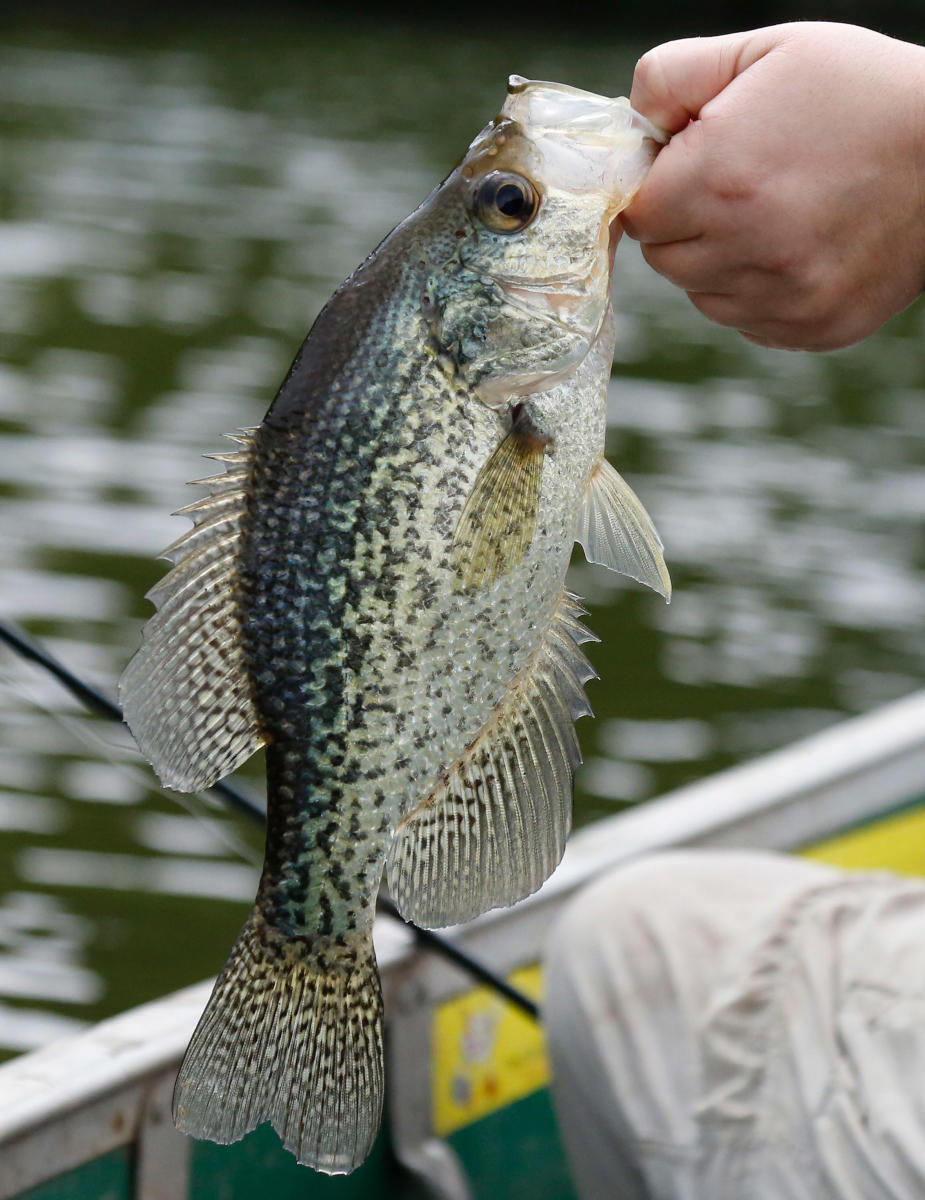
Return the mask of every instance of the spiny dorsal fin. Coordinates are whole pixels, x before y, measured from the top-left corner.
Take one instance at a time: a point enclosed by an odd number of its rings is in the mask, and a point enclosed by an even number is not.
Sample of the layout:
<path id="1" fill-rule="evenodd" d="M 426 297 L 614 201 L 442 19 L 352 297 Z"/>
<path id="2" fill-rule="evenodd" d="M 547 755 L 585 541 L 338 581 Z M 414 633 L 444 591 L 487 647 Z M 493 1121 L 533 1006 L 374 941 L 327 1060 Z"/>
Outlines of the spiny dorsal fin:
<path id="1" fill-rule="evenodd" d="M 522 561 L 535 533 L 543 460 L 549 439 L 538 433 L 521 409 L 509 433 L 496 449 L 479 474 L 459 520 L 454 536 L 454 551 L 457 564 L 467 587 L 487 587 Z"/>
<path id="2" fill-rule="evenodd" d="M 399 823 L 388 857 L 388 886 L 404 918 L 424 927 L 439 927 L 467 920 L 494 907 L 511 905 L 539 888 L 560 861 L 570 826 L 573 774 L 581 759 L 573 721 L 590 712 L 582 685 L 595 674 L 578 646 L 594 637 L 577 619 L 585 612 L 573 597 L 564 591 L 556 614 L 531 663 L 512 688 L 507 699 L 425 801 Z"/>
<path id="3" fill-rule="evenodd" d="M 646 510 L 631 488 L 606 459 L 601 458 L 592 474 L 579 515 L 576 539 L 582 546 L 589 562 L 598 563 L 648 586 L 670 601 L 671 582 L 663 554 L 663 545 Z"/>
<path id="4" fill-rule="evenodd" d="M 209 485 L 210 495 L 178 511 L 192 519 L 195 525 L 164 553 L 174 566 L 148 594 L 158 610 L 145 626 L 144 642 L 122 676 L 120 691 L 125 719 L 141 749 L 165 785 L 183 791 L 198 791 L 235 769 L 263 744 L 245 667 L 237 602 L 237 562 L 247 501 L 254 430 L 228 436 L 244 448 L 238 452 L 210 456 L 227 464 L 224 473 L 195 482 Z"/>

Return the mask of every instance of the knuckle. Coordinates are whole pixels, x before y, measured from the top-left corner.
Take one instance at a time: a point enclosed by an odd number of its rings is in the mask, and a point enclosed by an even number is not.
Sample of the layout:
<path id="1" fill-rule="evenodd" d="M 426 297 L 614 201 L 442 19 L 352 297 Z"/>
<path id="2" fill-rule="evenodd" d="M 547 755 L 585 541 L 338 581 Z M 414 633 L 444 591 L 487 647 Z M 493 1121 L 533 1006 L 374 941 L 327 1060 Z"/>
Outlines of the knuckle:
<path id="1" fill-rule="evenodd" d="M 667 275 L 664 248 L 657 244 L 641 244 L 641 250 L 642 256 L 648 265 L 657 273 L 661 275 Z"/>
<path id="2" fill-rule="evenodd" d="M 727 327 L 737 328 L 741 323 L 742 315 L 738 305 L 732 297 L 707 293 L 687 292 L 688 298 L 696 309 L 704 316 L 715 324 Z"/>
<path id="3" fill-rule="evenodd" d="M 801 293 L 805 291 L 804 277 L 806 272 L 806 257 L 797 244 L 789 240 L 781 241 L 769 239 L 758 244 L 755 250 L 756 266 L 763 274 L 777 277 L 788 281 L 794 290 Z"/>
<path id="4" fill-rule="evenodd" d="M 631 101 L 634 107 L 644 110 L 649 107 L 653 98 L 664 93 L 665 81 L 665 72 L 663 62 L 662 47 L 657 47 L 646 52 L 637 62 L 634 70 L 631 93 Z"/>
<path id="5" fill-rule="evenodd" d="M 747 248 L 752 268 L 764 279 L 764 286 L 778 292 L 786 286 L 789 299 L 797 302 L 812 293 L 819 284 L 818 252 L 814 237 L 797 221 L 782 220 L 782 213 L 788 211 L 786 205 L 778 206 L 765 204 L 763 198 L 754 205 L 747 224 L 753 235 Z"/>
<path id="6" fill-rule="evenodd" d="M 833 273 L 815 273 L 804 267 L 800 287 L 796 288 L 793 318 L 806 328 L 808 335 L 812 335 L 814 340 L 826 335 L 826 330 L 833 330 L 843 322 L 846 293 L 840 278 L 835 278 Z"/>
<path id="7" fill-rule="evenodd" d="M 639 85 L 648 91 L 652 82 L 657 81 L 664 78 L 664 46 L 657 46 L 645 52 L 638 60 L 634 69 L 633 86 Z"/>
<path id="8" fill-rule="evenodd" d="M 645 111 L 653 104 L 660 111 L 679 102 L 677 94 L 677 81 L 684 78 L 683 62 L 687 41 L 682 39 L 663 43 L 645 52 L 637 62 L 634 71 L 631 95 L 632 105 Z"/>
<path id="9" fill-rule="evenodd" d="M 658 54 L 658 48 L 647 50 L 637 61 L 634 70 L 633 80 L 634 84 L 638 83 L 643 85 L 649 79 L 653 64 Z"/>
<path id="10" fill-rule="evenodd" d="M 758 175 L 750 161 L 738 159 L 734 161 L 722 161 L 714 163 L 707 173 L 707 185 L 713 197 L 723 205 L 737 205 L 754 204 L 761 197 L 761 187 Z"/>
<path id="11" fill-rule="evenodd" d="M 686 289 L 692 286 L 696 281 L 696 274 L 675 243 L 667 244 L 651 244 L 642 246 L 643 257 L 652 270 L 676 286 Z"/>
<path id="12" fill-rule="evenodd" d="M 757 220 L 760 216 L 772 220 L 780 201 L 781 180 L 773 176 L 759 149 L 750 142 L 744 141 L 739 130 L 734 129 L 729 121 L 716 118 L 702 124 L 701 165 L 706 189 L 721 206 L 748 206 L 750 218 Z"/>

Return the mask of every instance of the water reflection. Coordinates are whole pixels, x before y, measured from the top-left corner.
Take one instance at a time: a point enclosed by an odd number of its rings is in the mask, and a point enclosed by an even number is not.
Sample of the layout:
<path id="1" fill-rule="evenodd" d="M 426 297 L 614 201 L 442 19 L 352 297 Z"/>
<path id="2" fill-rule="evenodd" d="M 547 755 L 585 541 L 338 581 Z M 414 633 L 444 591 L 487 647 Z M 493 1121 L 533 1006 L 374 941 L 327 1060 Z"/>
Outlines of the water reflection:
<path id="1" fill-rule="evenodd" d="M 208 32 L 144 47 L 7 40 L 0 59 L 0 611 L 27 623 L 69 664 L 110 687 L 137 643 L 158 553 L 183 530 L 169 512 L 195 497 L 184 482 L 209 471 L 199 454 L 219 447 L 222 432 L 257 422 L 315 313 L 344 275 L 433 186 L 495 106 L 508 69 L 614 92 L 627 87 L 634 52 L 601 43 L 471 42 L 400 34 L 313 36 L 312 72 L 287 29 L 244 40 Z M 600 720 L 580 725 L 587 764 L 579 782 L 578 819 L 586 821 L 921 686 L 925 580 L 923 562 L 925 379 L 921 359 L 925 313 L 916 308 L 862 348 L 827 357 L 765 353 L 708 324 L 625 244 L 619 252 L 616 286 L 619 336 L 610 402 L 611 454 L 649 506 L 665 539 L 676 592 L 671 607 L 602 571 L 577 563 L 572 585 L 592 601 L 591 625 L 604 639 L 592 652 L 603 681 L 591 693 Z M 0 1052 L 22 1048 L 216 970 L 254 887 L 254 838 L 225 815 L 154 792 L 127 739 L 87 717 L 52 683 L 3 654 L 0 672 Z"/>
<path id="2" fill-rule="evenodd" d="M 19 855 L 16 864 L 17 875 L 25 881 L 40 885 L 113 889 L 119 891 L 142 891 L 165 895 L 252 902 L 260 873 L 253 867 L 242 864 L 171 856 L 155 857 L 53 848 L 28 848 Z M 0 974 L 0 994 L 4 990 Z"/>
<path id="3" fill-rule="evenodd" d="M 102 977 L 83 963 L 83 949 L 93 934 L 90 923 L 68 911 L 53 897 L 36 892 L 15 892 L 7 895 L 0 907 L 0 994 L 6 998 L 81 1006 L 85 1006 L 99 1000 L 104 990 Z M 26 1025 L 12 1021 L 7 1025 L 0 1010 L 0 1027 L 4 1045 L 21 1046 L 27 1030 L 62 1029 L 55 1021 L 48 1025 L 34 1020 L 36 1009 L 31 1009 L 31 1021 Z M 10 1013 L 10 1007 L 4 1004 L 3 1011 Z"/>
<path id="4" fill-rule="evenodd" d="M 0 1003 L 0 1046 L 8 1050 L 25 1050 L 35 1048 L 53 1039 L 79 1031 L 87 1025 L 88 1021 L 50 1011 L 55 1004 L 78 1010 L 100 1000 L 105 990 L 102 976 L 84 965 L 84 947 L 93 935 L 91 923 L 74 915 L 55 898 L 38 892 L 10 892 L 0 905 L 0 995 L 19 1004 Z"/>

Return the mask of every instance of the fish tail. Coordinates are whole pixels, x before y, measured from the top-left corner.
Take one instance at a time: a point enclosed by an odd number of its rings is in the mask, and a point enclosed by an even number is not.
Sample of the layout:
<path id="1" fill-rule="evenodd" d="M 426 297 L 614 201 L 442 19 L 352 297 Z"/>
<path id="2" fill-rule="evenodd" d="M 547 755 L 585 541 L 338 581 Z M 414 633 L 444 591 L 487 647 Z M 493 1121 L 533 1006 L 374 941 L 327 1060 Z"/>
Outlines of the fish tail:
<path id="1" fill-rule="evenodd" d="M 270 1120 L 285 1146 L 302 1163 L 331 1175 L 350 1172 L 367 1158 L 380 1124 L 383 1092 L 382 999 L 370 929 L 339 939 L 285 938 L 255 909 L 234 945 L 187 1050 L 174 1090 L 173 1115 L 178 1128 L 187 1134 L 225 1144 L 236 1141 L 263 1122 Z"/>

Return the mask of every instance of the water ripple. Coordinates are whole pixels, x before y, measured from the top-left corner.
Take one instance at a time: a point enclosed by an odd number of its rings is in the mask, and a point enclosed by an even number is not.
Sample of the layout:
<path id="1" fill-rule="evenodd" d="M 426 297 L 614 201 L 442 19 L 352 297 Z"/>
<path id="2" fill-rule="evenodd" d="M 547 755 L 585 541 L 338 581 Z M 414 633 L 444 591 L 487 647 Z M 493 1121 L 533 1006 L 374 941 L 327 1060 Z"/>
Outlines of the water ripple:
<path id="1" fill-rule="evenodd" d="M 184 481 L 210 471 L 199 455 L 221 447 L 221 433 L 257 423 L 320 305 L 384 233 L 426 195 L 498 103 L 507 66 L 612 92 L 628 85 L 635 53 L 600 38 L 557 47 L 527 31 L 468 40 L 376 32 L 320 36 L 308 72 L 302 51 L 270 29 L 252 46 L 212 31 L 163 36 L 159 44 L 96 42 L 88 30 L 68 41 L 7 39 L 0 49 L 0 608 L 42 635 L 63 659 L 109 688 L 135 647 L 150 604 L 141 598 L 161 570 L 154 557 L 185 528 L 170 512 L 195 497 Z M 920 532 L 925 511 L 925 308 L 920 304 L 862 346 L 830 356 L 766 352 L 707 322 L 624 241 L 615 272 L 618 342 L 608 409 L 610 454 L 652 513 L 663 535 L 676 589 L 671 607 L 600 569 L 577 564 L 572 585 L 592 602 L 589 622 L 604 640 L 591 651 L 602 679 L 591 695 L 600 720 L 580 726 L 588 761 L 579 779 L 577 817 L 586 821 L 914 689 L 925 675 L 925 543 Z M 19 1049 L 214 970 L 253 893 L 254 869 L 231 856 L 222 820 L 186 814 L 142 776 L 126 736 L 88 719 L 58 687 L 3 655 L 0 689 L 0 1047 Z"/>

